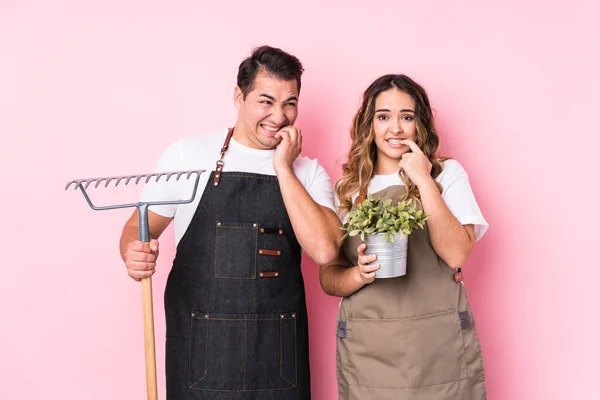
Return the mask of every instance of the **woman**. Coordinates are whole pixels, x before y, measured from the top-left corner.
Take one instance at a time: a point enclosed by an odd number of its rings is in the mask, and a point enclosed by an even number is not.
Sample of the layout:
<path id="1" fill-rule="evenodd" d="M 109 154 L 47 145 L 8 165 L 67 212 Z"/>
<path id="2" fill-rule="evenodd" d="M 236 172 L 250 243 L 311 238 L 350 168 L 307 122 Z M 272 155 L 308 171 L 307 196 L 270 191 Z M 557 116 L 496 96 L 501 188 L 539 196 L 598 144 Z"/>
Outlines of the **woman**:
<path id="1" fill-rule="evenodd" d="M 432 111 L 425 90 L 406 75 L 385 75 L 374 81 L 364 93 L 362 104 L 355 117 L 351 133 L 352 145 L 340 179 L 336 185 L 338 214 L 343 221 L 350 210 L 368 194 L 396 200 L 414 199 L 429 217 L 425 229 L 415 231 L 409 236 L 407 274 L 399 278 L 375 279 L 376 255 L 365 255 L 366 245 L 356 236 L 347 238 L 341 255 L 335 262 L 320 267 L 320 280 L 324 291 L 330 295 L 343 297 L 338 314 L 337 347 L 337 371 L 339 399 L 381 400 L 426 399 L 480 400 L 486 398 L 482 353 L 460 271 L 474 244 L 485 232 L 488 226 L 479 209 L 470 187 L 467 174 L 456 160 L 438 158 L 439 137 L 434 126 Z"/>

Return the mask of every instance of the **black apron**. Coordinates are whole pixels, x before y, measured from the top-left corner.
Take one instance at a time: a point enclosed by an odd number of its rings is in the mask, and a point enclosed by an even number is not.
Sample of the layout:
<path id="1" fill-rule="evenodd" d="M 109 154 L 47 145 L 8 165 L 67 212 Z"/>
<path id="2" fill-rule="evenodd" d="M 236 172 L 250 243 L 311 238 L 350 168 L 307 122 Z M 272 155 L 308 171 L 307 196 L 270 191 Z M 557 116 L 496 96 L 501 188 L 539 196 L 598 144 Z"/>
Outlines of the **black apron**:
<path id="1" fill-rule="evenodd" d="M 175 259 L 165 288 L 165 307 L 167 327 L 166 360 L 167 398 L 171 400 L 204 399 L 246 400 L 251 399 L 277 400 L 310 399 L 308 343 L 308 326 L 303 278 L 300 270 L 301 248 L 296 238 L 283 201 L 276 176 L 242 172 L 222 172 L 223 158 L 233 132 L 232 128 L 227 135 L 216 169 L 212 172 L 190 225 L 178 245 Z"/>

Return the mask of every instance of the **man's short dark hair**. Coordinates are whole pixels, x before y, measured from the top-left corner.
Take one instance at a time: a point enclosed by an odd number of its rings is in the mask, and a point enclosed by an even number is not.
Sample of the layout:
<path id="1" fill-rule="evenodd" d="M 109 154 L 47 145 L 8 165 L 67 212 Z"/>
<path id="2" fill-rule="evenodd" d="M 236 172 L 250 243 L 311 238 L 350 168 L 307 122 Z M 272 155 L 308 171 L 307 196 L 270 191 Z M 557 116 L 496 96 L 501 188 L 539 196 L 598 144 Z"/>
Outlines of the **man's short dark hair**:
<path id="1" fill-rule="evenodd" d="M 244 98 L 252 91 L 255 78 L 258 72 L 262 70 L 275 77 L 286 81 L 295 79 L 297 83 L 298 93 L 300 92 L 301 82 L 301 76 L 304 70 L 302 65 L 298 58 L 285 52 L 278 48 L 274 48 L 269 46 L 263 46 L 253 49 L 251 56 L 242 61 L 239 67 L 237 78 L 237 84 L 242 91 Z"/>

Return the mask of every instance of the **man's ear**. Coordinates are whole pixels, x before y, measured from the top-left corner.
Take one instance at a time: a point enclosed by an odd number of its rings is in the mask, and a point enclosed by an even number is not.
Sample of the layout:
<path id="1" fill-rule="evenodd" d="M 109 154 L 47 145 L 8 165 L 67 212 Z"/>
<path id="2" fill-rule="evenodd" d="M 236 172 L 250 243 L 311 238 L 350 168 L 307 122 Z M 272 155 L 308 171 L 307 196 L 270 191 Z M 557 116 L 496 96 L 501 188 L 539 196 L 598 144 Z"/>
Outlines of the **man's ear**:
<path id="1" fill-rule="evenodd" d="M 238 111 L 241 105 L 244 100 L 244 96 L 242 91 L 240 87 L 238 86 L 237 85 L 234 91 L 234 99 L 233 97 L 234 103 L 234 105 Z"/>

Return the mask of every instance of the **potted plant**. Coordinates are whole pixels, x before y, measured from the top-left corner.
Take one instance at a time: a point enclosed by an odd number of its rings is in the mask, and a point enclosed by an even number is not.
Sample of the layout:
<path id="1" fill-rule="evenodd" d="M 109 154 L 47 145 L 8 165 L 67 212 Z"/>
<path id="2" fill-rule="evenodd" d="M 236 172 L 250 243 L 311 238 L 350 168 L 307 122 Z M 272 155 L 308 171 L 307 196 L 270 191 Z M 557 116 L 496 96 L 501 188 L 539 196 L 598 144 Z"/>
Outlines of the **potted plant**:
<path id="1" fill-rule="evenodd" d="M 385 200 L 369 195 L 364 201 L 348 214 L 348 218 L 341 228 L 347 232 L 343 237 L 360 235 L 361 240 L 367 244 L 366 254 L 377 254 L 377 262 L 381 267 L 376 273 L 376 278 L 390 278 L 405 275 L 406 271 L 408 236 L 417 228 L 423 229 L 428 216 L 420 209 L 418 209 L 414 202 L 410 199 L 395 203 L 390 199 Z"/>

